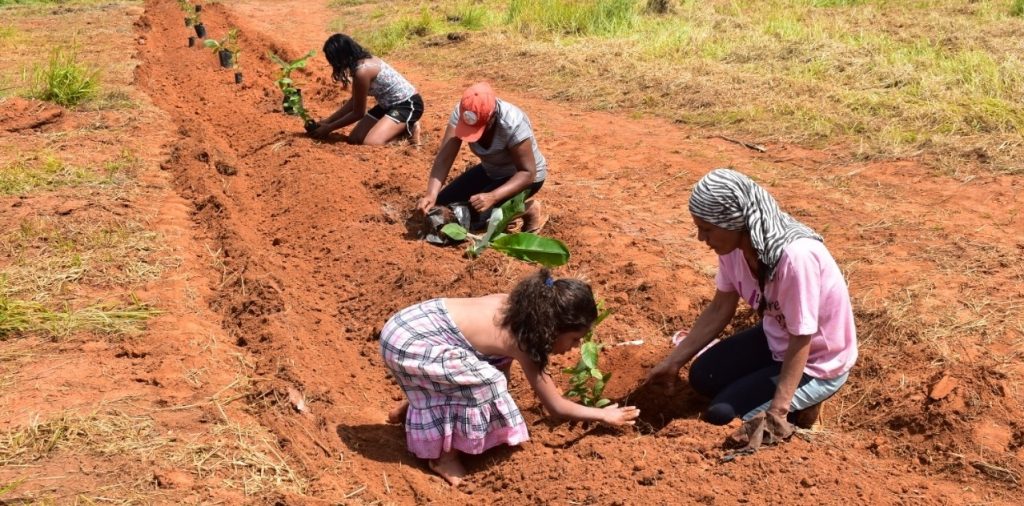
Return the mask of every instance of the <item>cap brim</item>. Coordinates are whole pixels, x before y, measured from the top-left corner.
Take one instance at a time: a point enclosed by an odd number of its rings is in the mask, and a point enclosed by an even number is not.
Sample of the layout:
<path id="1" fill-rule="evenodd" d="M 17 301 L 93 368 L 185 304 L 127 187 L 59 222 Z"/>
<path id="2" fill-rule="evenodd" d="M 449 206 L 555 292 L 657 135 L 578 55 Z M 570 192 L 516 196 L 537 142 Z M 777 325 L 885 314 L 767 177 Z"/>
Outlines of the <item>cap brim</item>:
<path id="1" fill-rule="evenodd" d="M 457 137 L 467 142 L 475 142 L 481 137 L 486 126 L 486 122 L 481 122 L 481 125 L 477 126 L 472 126 L 459 121 L 456 126 L 454 134 Z"/>

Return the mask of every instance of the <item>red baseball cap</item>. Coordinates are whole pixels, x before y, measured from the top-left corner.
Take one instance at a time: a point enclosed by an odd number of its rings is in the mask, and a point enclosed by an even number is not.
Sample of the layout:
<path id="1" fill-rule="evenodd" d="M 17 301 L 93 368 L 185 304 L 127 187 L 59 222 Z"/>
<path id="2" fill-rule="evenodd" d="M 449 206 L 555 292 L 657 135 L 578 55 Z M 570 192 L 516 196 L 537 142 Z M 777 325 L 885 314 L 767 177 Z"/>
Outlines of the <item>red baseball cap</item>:
<path id="1" fill-rule="evenodd" d="M 481 82 L 473 85 L 465 90 L 459 105 L 459 118 L 454 132 L 457 137 L 468 142 L 475 142 L 481 137 L 496 108 L 496 98 L 493 90 L 487 82 Z"/>

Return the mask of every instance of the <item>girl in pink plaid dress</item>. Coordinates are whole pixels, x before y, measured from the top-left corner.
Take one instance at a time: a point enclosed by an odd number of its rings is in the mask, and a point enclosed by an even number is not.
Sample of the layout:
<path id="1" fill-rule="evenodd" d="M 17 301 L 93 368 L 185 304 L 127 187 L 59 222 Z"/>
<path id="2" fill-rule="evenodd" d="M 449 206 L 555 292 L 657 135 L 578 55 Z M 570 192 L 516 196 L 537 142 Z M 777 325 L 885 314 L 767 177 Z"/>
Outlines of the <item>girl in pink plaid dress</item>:
<path id="1" fill-rule="evenodd" d="M 527 427 L 519 410 L 508 391 L 505 373 L 513 360 L 520 364 L 527 379 L 548 411 L 556 417 L 584 421 L 596 421 L 614 425 L 632 425 L 640 412 L 637 408 L 612 405 L 602 408 L 586 407 L 565 399 L 551 377 L 545 372 L 549 355 L 565 353 L 577 345 L 596 319 L 597 309 L 589 284 L 575 279 L 552 279 L 548 270 L 543 269 L 523 280 L 508 294 L 494 294 L 481 297 L 433 299 L 407 308 L 394 315 L 381 330 L 381 351 L 385 363 L 409 398 L 389 413 L 389 421 L 405 423 L 409 451 L 428 461 L 429 467 L 453 485 L 458 485 L 465 474 L 458 452 L 478 454 L 500 444 L 516 445 L 528 439 Z"/>

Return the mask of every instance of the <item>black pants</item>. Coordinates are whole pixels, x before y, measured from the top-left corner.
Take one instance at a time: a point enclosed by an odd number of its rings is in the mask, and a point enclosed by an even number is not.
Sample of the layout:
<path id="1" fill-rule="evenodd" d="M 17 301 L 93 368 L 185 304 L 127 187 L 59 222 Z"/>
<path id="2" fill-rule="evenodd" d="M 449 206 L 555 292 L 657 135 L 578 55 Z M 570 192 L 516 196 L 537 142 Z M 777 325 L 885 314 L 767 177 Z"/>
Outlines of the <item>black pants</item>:
<path id="1" fill-rule="evenodd" d="M 436 205 L 445 205 L 458 202 L 468 202 L 471 196 L 492 191 L 507 182 L 511 177 L 493 179 L 487 175 L 482 164 L 477 164 L 458 176 L 441 190 L 436 201 Z M 475 230 L 486 227 L 486 223 L 491 213 L 491 209 L 483 213 L 477 213 L 470 205 L 471 217 L 471 223 L 470 228 Z M 532 183 L 527 189 L 528 198 L 539 192 L 544 183 L 544 180 Z M 507 200 L 499 202 L 493 207 L 500 207 Z"/>
<path id="2" fill-rule="evenodd" d="M 690 369 L 689 380 L 691 387 L 699 393 L 711 399 L 710 405 L 701 417 L 706 421 L 716 425 L 725 425 L 735 418 L 740 417 L 769 401 L 774 397 L 782 363 L 773 359 L 762 326 L 758 324 L 722 341 L 708 349 L 695 360 Z M 801 378 L 798 388 L 814 379 L 805 373 Z"/>

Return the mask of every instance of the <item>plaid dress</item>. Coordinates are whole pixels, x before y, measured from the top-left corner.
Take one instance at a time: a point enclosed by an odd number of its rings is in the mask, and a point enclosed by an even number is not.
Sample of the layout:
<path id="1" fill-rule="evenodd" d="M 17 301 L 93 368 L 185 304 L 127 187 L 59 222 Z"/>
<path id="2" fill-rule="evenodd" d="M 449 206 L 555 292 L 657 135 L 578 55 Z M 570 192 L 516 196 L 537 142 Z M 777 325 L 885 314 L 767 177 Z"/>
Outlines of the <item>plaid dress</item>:
<path id="1" fill-rule="evenodd" d="M 479 454 L 499 444 L 516 445 L 528 439 L 528 431 L 522 415 L 508 392 L 506 377 L 495 365 L 508 362 L 508 358 L 483 355 L 475 351 L 452 321 L 442 299 L 433 299 L 397 312 L 383 327 L 380 340 L 383 359 L 409 399 L 410 406 L 405 421 L 408 449 L 418 457 L 425 459 L 436 459 L 444 452 L 454 449 L 471 454 Z"/>

